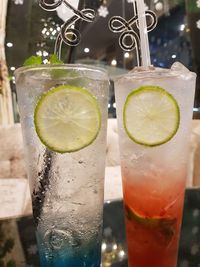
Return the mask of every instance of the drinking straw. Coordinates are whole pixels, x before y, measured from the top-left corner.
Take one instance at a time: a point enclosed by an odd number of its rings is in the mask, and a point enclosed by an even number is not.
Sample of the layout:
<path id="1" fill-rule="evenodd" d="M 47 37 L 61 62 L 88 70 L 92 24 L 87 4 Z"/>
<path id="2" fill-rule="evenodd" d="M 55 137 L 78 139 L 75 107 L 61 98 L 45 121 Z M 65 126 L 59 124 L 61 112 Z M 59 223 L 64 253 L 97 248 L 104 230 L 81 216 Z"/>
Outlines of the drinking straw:
<path id="1" fill-rule="evenodd" d="M 148 36 L 146 19 L 145 8 L 144 0 L 135 0 L 137 4 L 137 9 L 139 26 L 140 38 L 140 47 L 142 63 L 142 66 L 147 67 L 151 65 L 150 53 Z M 133 5 L 135 4 L 133 1 Z"/>

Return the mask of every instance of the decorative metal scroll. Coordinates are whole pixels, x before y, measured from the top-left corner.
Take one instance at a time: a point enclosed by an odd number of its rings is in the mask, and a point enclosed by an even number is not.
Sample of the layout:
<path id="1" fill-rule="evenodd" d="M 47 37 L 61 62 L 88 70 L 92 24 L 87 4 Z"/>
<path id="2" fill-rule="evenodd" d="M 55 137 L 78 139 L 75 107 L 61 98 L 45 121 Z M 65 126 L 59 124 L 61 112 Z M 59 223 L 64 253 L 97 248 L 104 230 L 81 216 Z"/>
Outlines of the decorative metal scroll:
<path id="1" fill-rule="evenodd" d="M 80 10 L 76 9 L 65 0 L 58 0 L 54 3 L 50 4 L 46 2 L 49 0 L 39 0 L 39 4 L 44 10 L 49 11 L 55 11 L 59 6 L 63 4 L 72 11 L 75 14 L 62 25 L 61 30 L 57 37 L 55 45 L 55 49 L 54 53 L 58 55 L 59 59 L 61 57 L 61 53 L 62 45 L 63 42 L 68 45 L 71 46 L 76 46 L 80 43 L 81 37 L 80 31 L 77 29 L 75 29 L 75 23 L 79 20 L 85 21 L 90 23 L 94 21 L 95 17 L 95 11 L 92 9 L 84 9 Z"/>
<path id="2" fill-rule="evenodd" d="M 120 16 L 115 16 L 110 19 L 109 23 L 109 27 L 112 32 L 117 33 L 121 33 L 119 39 L 119 44 L 121 48 L 125 51 L 129 52 L 135 49 L 136 49 L 137 60 L 139 64 L 139 60 L 140 38 L 140 37 L 137 30 L 139 28 L 138 21 L 138 16 L 137 12 L 136 3 L 133 5 L 134 9 L 134 13 L 133 17 L 129 20 L 128 21 L 122 17 Z M 149 16 L 150 20 L 150 22 L 147 26 L 147 31 L 149 32 L 153 30 L 156 27 L 157 23 L 157 18 L 154 12 L 150 10 L 145 11 L 147 19 Z"/>

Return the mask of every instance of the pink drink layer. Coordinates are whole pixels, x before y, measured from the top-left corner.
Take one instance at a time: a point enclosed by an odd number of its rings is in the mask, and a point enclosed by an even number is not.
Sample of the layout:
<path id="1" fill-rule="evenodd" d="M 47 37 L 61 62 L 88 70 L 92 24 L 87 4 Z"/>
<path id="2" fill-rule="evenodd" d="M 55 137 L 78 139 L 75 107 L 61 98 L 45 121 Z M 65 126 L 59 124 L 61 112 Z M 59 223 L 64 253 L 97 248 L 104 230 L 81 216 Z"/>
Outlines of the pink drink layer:
<path id="1" fill-rule="evenodd" d="M 180 177 L 173 177 L 175 181 L 167 187 L 164 188 L 155 181 L 160 181 L 168 179 L 167 173 L 160 177 L 155 177 L 154 173 L 148 175 L 150 177 L 134 177 L 134 171 L 132 177 L 124 176 L 123 180 L 124 200 L 126 219 L 126 228 L 128 247 L 129 263 L 129 267 L 175 267 L 177 262 L 178 246 L 182 216 L 182 212 L 184 199 L 184 195 L 186 172 L 180 173 Z M 137 183 L 138 178 L 143 181 L 141 183 Z"/>

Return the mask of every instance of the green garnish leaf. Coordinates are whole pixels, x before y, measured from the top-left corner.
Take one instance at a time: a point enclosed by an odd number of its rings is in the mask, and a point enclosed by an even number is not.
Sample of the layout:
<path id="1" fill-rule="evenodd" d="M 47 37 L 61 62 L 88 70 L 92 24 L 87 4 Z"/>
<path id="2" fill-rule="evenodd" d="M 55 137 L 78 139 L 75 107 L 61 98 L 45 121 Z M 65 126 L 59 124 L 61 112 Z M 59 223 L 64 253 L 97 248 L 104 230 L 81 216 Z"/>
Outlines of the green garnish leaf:
<path id="1" fill-rule="evenodd" d="M 51 55 L 50 56 L 49 60 L 50 64 L 63 64 L 63 61 L 60 60 L 57 56 L 58 55 L 53 54 Z"/>
<path id="2" fill-rule="evenodd" d="M 27 59 L 25 61 L 23 65 L 24 66 L 37 65 L 41 65 L 42 63 L 42 57 L 40 56 L 32 56 Z"/>
<path id="3" fill-rule="evenodd" d="M 41 65 L 43 64 L 42 57 L 43 56 L 32 56 L 27 59 L 25 61 L 23 65 L 24 66 L 37 65 Z M 53 54 L 51 55 L 50 55 L 49 59 L 49 63 L 53 65 L 59 64 L 63 64 L 63 61 L 60 60 L 57 56 L 58 55 Z"/>
<path id="4" fill-rule="evenodd" d="M 44 65 L 41 56 L 32 56 L 25 60 L 23 66 L 40 65 Z M 52 69 L 51 74 L 52 78 L 58 79 L 66 76 L 66 71 L 62 69 Z M 54 65 L 63 64 L 64 64 L 64 62 L 60 60 L 57 56 L 58 55 L 53 54 L 49 56 L 48 64 Z"/>

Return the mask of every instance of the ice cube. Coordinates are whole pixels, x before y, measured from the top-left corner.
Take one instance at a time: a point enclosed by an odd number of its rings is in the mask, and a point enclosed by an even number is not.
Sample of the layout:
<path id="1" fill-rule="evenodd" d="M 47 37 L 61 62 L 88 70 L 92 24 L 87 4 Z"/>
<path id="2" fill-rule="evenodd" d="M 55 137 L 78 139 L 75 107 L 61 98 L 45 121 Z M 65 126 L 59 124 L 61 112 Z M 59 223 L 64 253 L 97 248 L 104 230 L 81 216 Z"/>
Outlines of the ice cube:
<path id="1" fill-rule="evenodd" d="M 154 71 L 155 69 L 156 68 L 152 65 L 147 67 L 142 66 L 136 67 L 129 71 L 129 74 L 134 73 L 138 73 L 146 71 Z"/>
<path id="2" fill-rule="evenodd" d="M 177 71 L 183 73 L 189 73 L 190 72 L 184 65 L 179 62 L 175 62 L 171 67 L 172 72 L 173 71 Z"/>
<path id="3" fill-rule="evenodd" d="M 78 233 L 71 229 L 72 230 L 66 229 L 48 229 L 45 233 L 44 235 L 44 239 L 46 243 L 46 244 L 50 249 L 59 250 L 63 248 L 67 245 L 73 247 L 77 247 L 81 245 L 81 241 L 79 236 Z"/>

